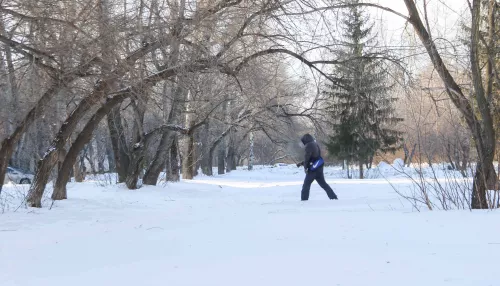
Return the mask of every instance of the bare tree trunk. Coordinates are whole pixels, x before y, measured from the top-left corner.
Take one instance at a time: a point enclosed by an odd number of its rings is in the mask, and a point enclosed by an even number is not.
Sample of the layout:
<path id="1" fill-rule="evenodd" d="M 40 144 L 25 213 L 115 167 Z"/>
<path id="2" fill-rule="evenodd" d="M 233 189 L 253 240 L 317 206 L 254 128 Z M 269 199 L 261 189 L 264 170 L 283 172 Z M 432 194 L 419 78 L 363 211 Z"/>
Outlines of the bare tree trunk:
<path id="1" fill-rule="evenodd" d="M 227 164 L 226 171 L 229 172 L 236 170 L 238 164 L 236 156 L 236 150 L 234 134 L 235 129 L 231 128 L 227 135 L 229 135 L 229 137 L 227 141 L 228 143 L 227 148 L 228 146 L 227 155 Z"/>
<path id="2" fill-rule="evenodd" d="M 193 156 L 195 155 L 194 148 L 195 148 L 194 143 L 195 143 L 193 131 L 188 136 L 186 152 L 185 156 L 184 156 L 182 172 L 182 179 L 185 180 L 190 180 L 194 178 L 195 157 Z M 191 122 L 190 127 L 194 126 L 194 122 Z"/>
<path id="3" fill-rule="evenodd" d="M 73 173 L 75 177 L 75 182 L 79 183 L 83 182 L 83 178 L 82 169 L 80 167 L 80 162 L 76 162 L 74 166 L 73 167 Z M 67 198 L 67 193 L 66 196 Z"/>
<path id="4" fill-rule="evenodd" d="M 202 132 L 201 140 L 202 150 L 201 166 L 202 172 L 204 175 L 211 176 L 213 175 L 212 168 L 213 158 L 213 154 L 210 154 L 211 147 L 209 142 L 210 136 L 210 121 L 208 121 L 205 126 Z"/>
<path id="5" fill-rule="evenodd" d="M 168 171 L 167 162 L 171 145 L 173 141 L 173 133 L 169 131 L 166 131 L 162 133 L 160 141 L 155 154 L 145 172 L 143 179 L 143 184 L 150 185 L 156 185 L 161 172 L 164 168 L 167 173 Z M 163 115 L 164 123 L 168 123 L 174 116 L 174 110 L 177 107 L 175 91 L 174 93 L 172 102 L 170 110 L 167 115 L 168 105 L 168 93 L 167 95 L 168 88 L 166 82 L 163 85 L 163 95 L 162 99 L 163 103 Z M 179 90 L 179 87 L 175 88 Z"/>
<path id="6" fill-rule="evenodd" d="M 166 165 L 165 164 L 169 155 L 170 150 L 172 147 L 171 145 L 173 141 L 172 137 L 172 132 L 167 131 L 162 134 L 159 145 L 153 160 L 147 169 L 143 179 L 143 183 L 147 185 L 156 185 L 158 181 L 159 176 L 161 172 Z"/>
<path id="7" fill-rule="evenodd" d="M 55 149 L 53 151 L 46 153 L 42 160 L 38 161 L 37 172 L 34 179 L 31 185 L 27 200 L 29 206 L 34 207 L 41 207 L 41 200 L 43 196 L 47 182 L 53 167 L 57 162 L 58 156 L 55 150 L 59 151 L 61 149 Z"/>
<path id="8" fill-rule="evenodd" d="M 172 150 L 177 152 L 177 146 L 173 146 L 170 144 L 177 144 L 177 136 L 171 132 L 165 131 L 162 137 L 153 160 L 147 169 L 144 176 L 143 183 L 149 185 L 156 185 L 160 174 L 164 167 L 172 164 L 167 163 L 168 158 L 171 154 Z M 166 124 L 178 124 L 182 111 L 182 102 L 185 102 L 186 92 L 178 84 L 173 91 L 173 96 L 172 105 Z M 173 31 L 173 36 L 174 38 L 179 36 L 182 30 L 184 23 L 183 23 L 186 6 L 186 0 L 181 0 L 178 6 L 174 6 L 171 13 L 177 18 L 177 22 Z M 171 44 L 171 52 L 169 60 L 170 65 L 174 66 L 179 63 L 180 49 L 180 42 L 176 40 Z M 177 175 L 173 175 L 172 181 L 179 181 L 179 176 L 177 172 Z M 166 99 L 166 86 L 164 86 L 164 102 Z M 173 171 L 178 171 L 178 167 L 176 166 Z M 173 162 L 171 158 L 169 162 Z M 169 173 L 167 169 L 167 174 Z"/>
<path id="9" fill-rule="evenodd" d="M 202 167 L 203 173 L 208 176 L 213 176 L 213 156 L 214 148 L 210 147 L 205 156 L 203 161 L 204 163 Z"/>
<path id="10" fill-rule="evenodd" d="M 82 131 L 79 136 L 85 134 L 82 138 L 80 144 L 73 143 L 66 158 L 70 157 L 70 153 L 73 157 L 66 169 L 70 169 L 74 163 L 76 155 L 72 155 L 71 148 L 78 145 L 76 152 L 77 154 L 83 147 L 81 143 L 87 144 L 91 138 L 92 133 L 97 127 L 97 125 L 103 117 L 109 113 L 111 109 L 133 94 L 141 94 L 145 87 L 151 85 L 175 75 L 181 70 L 188 68 L 194 71 L 206 68 L 205 64 L 196 64 L 187 64 L 186 67 L 178 67 L 166 69 L 152 77 L 146 79 L 138 84 L 121 91 L 114 93 L 112 97 L 108 97 L 106 103 L 101 106 L 94 114 Z M 63 125 L 53 142 L 51 147 L 39 164 L 39 170 L 35 176 L 34 184 L 32 184 L 28 197 L 28 202 L 30 206 L 41 207 L 41 199 L 48 179 L 48 175 L 55 164 L 54 159 L 54 153 L 64 147 L 65 142 L 76 126 L 77 121 L 81 118 L 83 105 L 91 105 L 91 98 L 85 98 L 79 105 Z M 101 80 L 93 93 L 107 93 L 109 83 Z M 67 178 L 62 181 L 67 182 Z M 174 130 L 179 128 L 170 128 Z M 63 172 L 66 170 L 63 168 Z"/>
<path id="11" fill-rule="evenodd" d="M 62 165 L 55 184 L 53 194 L 54 197 L 60 197 L 59 193 L 66 193 L 66 185 L 70 178 L 70 172 L 71 168 L 75 163 L 78 156 L 85 146 L 92 138 L 93 131 L 98 127 L 99 122 L 109 113 L 114 106 L 120 104 L 125 98 L 125 96 L 118 96 L 111 99 L 94 113 L 94 114 L 77 137 L 71 146 Z"/>
<path id="12" fill-rule="evenodd" d="M 228 173 L 234 170 L 236 170 L 236 165 L 237 165 L 235 156 L 235 152 L 234 148 L 233 143 L 230 139 L 230 142 L 228 148 L 227 157 L 226 170 Z"/>
<path id="13" fill-rule="evenodd" d="M 144 158 L 145 148 L 146 150 L 146 143 L 140 142 L 136 144 L 132 150 L 130 156 L 130 164 L 127 170 L 126 184 L 129 190 L 133 190 L 138 188 L 138 181 L 140 173 L 141 168 L 141 164 Z"/>
<path id="14" fill-rule="evenodd" d="M 476 100 L 482 119 L 482 124 L 477 124 L 477 131 L 479 134 L 479 140 L 481 144 L 477 144 L 481 149 L 477 151 L 481 157 L 476 170 L 475 181 L 472 198 L 472 207 L 484 209 L 489 207 L 486 191 L 488 182 L 491 182 L 491 178 L 495 177 L 495 172 L 493 164 L 496 143 L 495 137 L 493 120 L 486 94 L 483 85 L 482 74 L 479 62 L 479 55 L 478 51 L 479 39 L 479 30 L 481 18 L 481 0 L 474 0 L 473 3 L 471 37 L 471 50 L 470 52 L 473 82 Z M 481 179 L 481 183 L 476 181 Z"/>
<path id="15" fill-rule="evenodd" d="M 26 160 L 22 160 L 26 157 L 26 151 L 27 151 L 25 147 L 27 142 L 26 133 L 24 133 L 19 141 L 19 142 L 15 151 L 15 153 L 12 159 L 15 158 L 17 167 L 18 166 L 23 166 L 23 168 L 28 169 L 29 169 L 28 165 L 26 164 Z"/>
<path id="16" fill-rule="evenodd" d="M 87 148 L 88 152 L 85 154 L 87 155 L 86 158 L 89 163 L 92 175 L 97 173 L 97 170 L 95 166 L 95 159 L 94 161 L 95 155 L 94 148 L 92 140 L 87 144 Z"/>
<path id="17" fill-rule="evenodd" d="M 38 164 L 37 172 L 36 172 L 34 180 L 30 188 L 27 199 L 29 206 L 36 207 L 41 207 L 41 199 L 51 171 L 57 161 L 57 152 L 63 149 L 68 139 L 74 131 L 77 125 L 83 117 L 94 105 L 98 104 L 100 99 L 105 97 L 106 94 L 109 93 L 110 86 L 110 82 L 106 81 L 101 81 L 96 86 L 93 92 L 81 101 L 75 109 L 64 122 L 52 143 L 42 159 Z M 69 168 L 73 165 L 71 164 Z"/>
<path id="18" fill-rule="evenodd" d="M 363 163 L 361 159 L 359 162 L 359 175 L 360 179 L 364 179 L 364 176 Z"/>
<path id="19" fill-rule="evenodd" d="M 218 145 L 218 159 L 217 163 L 218 167 L 218 174 L 225 174 L 225 166 L 226 150 L 226 146 L 224 138 Z"/>
<path id="20" fill-rule="evenodd" d="M 93 65 L 94 61 L 93 59 L 77 67 L 73 72 L 65 74 L 59 79 L 53 82 L 47 90 L 43 94 L 34 106 L 19 123 L 11 135 L 3 140 L 0 151 L 0 187 L 3 185 L 6 167 L 12 155 L 13 149 L 27 129 L 39 118 L 44 115 L 44 111 L 48 104 L 51 100 L 63 86 L 65 86 L 77 79 L 81 73 L 84 73 L 89 67 Z M 36 64 L 40 60 L 35 60 Z"/>
<path id="21" fill-rule="evenodd" d="M 416 150 L 417 144 L 415 143 L 409 157 L 407 165 L 409 168 L 412 163 L 412 160 L 414 156 Z"/>
<path id="22" fill-rule="evenodd" d="M 452 152 L 451 148 L 451 144 L 449 142 L 447 145 L 446 152 L 448 160 L 451 166 L 452 170 L 456 170 L 458 168 L 455 165 L 454 161 L 451 154 Z"/>
<path id="23" fill-rule="evenodd" d="M 66 156 L 55 184 L 54 187 L 54 193 L 62 192 L 65 191 L 66 185 L 69 180 L 70 173 L 69 169 L 73 166 L 79 153 L 92 138 L 93 131 L 98 127 L 99 123 L 111 110 L 115 106 L 119 104 L 131 94 L 127 93 L 123 93 L 110 99 L 98 109 L 87 123 L 71 146 Z M 139 142 L 136 148 L 143 148 L 140 146 L 147 146 L 148 141 L 155 135 L 151 133 L 145 136 L 144 142 Z M 127 185 L 133 186 L 135 178 L 131 178 Z M 133 168 L 128 172 L 132 173 L 137 172 Z M 177 130 L 177 127 L 167 127 L 166 128 Z M 133 164 L 134 168 L 141 164 Z M 141 159 L 138 155 L 134 160 Z"/>
<path id="24" fill-rule="evenodd" d="M 174 136 L 174 138 L 170 148 L 170 150 L 168 158 L 167 172 L 166 177 L 167 175 L 167 181 L 173 182 L 177 182 L 180 181 L 180 176 L 179 171 L 180 173 L 178 155 L 179 157 L 178 150 L 178 143 L 177 136 Z"/>
<path id="25" fill-rule="evenodd" d="M 110 134 L 111 143 L 113 151 L 116 170 L 118 174 L 118 182 L 120 183 L 124 182 L 126 178 L 127 168 L 129 164 L 128 152 L 126 142 L 124 131 L 121 120 L 120 111 L 120 105 L 116 105 L 110 112 L 107 117 L 108 122 L 108 126 Z"/>
<path id="26" fill-rule="evenodd" d="M 249 156 L 248 165 L 248 169 L 249 171 L 253 170 L 254 158 L 254 135 L 252 131 L 250 131 L 249 140 L 250 138 Z"/>
<path id="27" fill-rule="evenodd" d="M 58 92 L 63 83 L 55 83 L 46 91 L 38 101 L 34 107 L 30 110 L 22 121 L 18 125 L 12 134 L 4 139 L 1 144 L 0 153 L 0 192 L 4 182 L 5 174 L 8 164 L 13 152 L 16 145 L 19 141 L 28 128 L 39 118 L 44 114 L 44 110 L 50 101 L 53 96 Z M 68 82 L 74 80 L 74 78 L 67 78 Z"/>
<path id="28" fill-rule="evenodd" d="M 134 130 L 133 132 L 134 136 L 132 142 L 137 142 L 130 149 L 129 155 L 130 161 L 127 169 L 127 173 L 126 184 L 129 189 L 137 189 L 139 185 L 137 185 L 142 169 L 143 162 L 145 157 L 145 153 L 151 141 L 154 136 L 146 137 L 143 131 L 143 126 L 144 116 L 146 109 L 145 107 L 146 101 L 134 100 L 133 104 L 134 110 Z"/>
<path id="29" fill-rule="evenodd" d="M 112 148 L 110 143 L 106 143 L 105 145 L 106 149 L 106 157 L 108 161 L 108 171 L 111 172 L 116 172 L 116 168 L 115 161 Z"/>
<path id="30" fill-rule="evenodd" d="M 203 157 L 202 151 L 200 147 L 200 144 L 198 144 L 197 136 L 195 136 L 194 153 L 194 161 L 195 159 L 193 170 L 193 177 L 195 177 L 199 175 L 199 171 L 201 164 L 201 160 Z"/>
<path id="31" fill-rule="evenodd" d="M 233 127 L 231 126 L 220 135 L 211 145 L 208 152 L 207 167 L 209 166 L 210 171 L 209 169 L 208 173 L 209 172 L 211 176 L 212 174 L 213 156 L 215 151 L 219 145 L 223 143 L 226 136 L 232 133 Z"/>
<path id="32" fill-rule="evenodd" d="M 104 163 L 106 159 L 106 149 L 104 139 L 102 136 L 101 132 L 99 132 L 95 139 L 96 145 L 96 152 L 97 166 L 97 170 L 99 174 L 103 174 L 105 172 L 105 168 Z"/>
<path id="33" fill-rule="evenodd" d="M 16 71 L 13 60 L 11 47 L 5 45 L 4 50 L 5 52 L 8 84 L 9 88 L 8 93 L 10 97 L 7 102 L 4 102 L 4 104 L 9 106 L 10 109 L 15 111 L 19 110 L 18 101 L 18 88 L 17 84 Z M 17 112 L 10 112 L 7 119 L 8 125 L 8 133 L 11 133 L 14 128 L 13 124 L 16 120 Z M 5 27 L 4 21 L 5 21 L 4 17 L 0 15 L 0 30 L 2 34 L 7 35 L 8 33 Z"/>
<path id="34" fill-rule="evenodd" d="M 415 3 L 413 0 L 404 0 L 409 14 L 409 21 L 413 26 L 425 47 L 434 65 L 446 88 L 446 92 L 454 104 L 460 111 L 464 117 L 475 141 L 475 145 L 479 156 L 474 180 L 471 207 L 474 209 L 483 209 L 489 207 L 486 193 L 486 184 L 494 171 L 492 162 L 495 151 L 495 137 L 491 112 L 487 99 L 486 99 L 478 57 L 479 32 L 481 0 L 473 0 L 472 11 L 471 43 L 470 58 L 472 70 L 472 76 L 474 88 L 474 95 L 481 117 L 481 123 L 478 119 L 471 104 L 468 99 L 463 93 L 460 87 L 449 72 L 433 40 L 426 29 L 422 21 Z"/>
<path id="35" fill-rule="evenodd" d="M 75 181 L 76 182 L 83 182 L 84 180 L 84 157 L 82 156 L 80 156 L 80 160 L 77 161 L 74 165 L 73 170 Z M 67 198 L 66 190 L 62 191 L 64 192 L 60 192 L 60 196 L 59 193 L 57 196 L 63 197 L 65 196 Z"/>
<path id="36" fill-rule="evenodd" d="M 127 169 L 127 173 L 126 184 L 129 189 L 137 189 L 137 184 L 140 175 L 143 168 L 143 162 L 145 157 L 145 153 L 153 137 L 145 138 L 143 130 L 144 115 L 146 110 L 147 97 L 143 100 L 138 100 L 134 99 L 132 105 L 134 109 L 134 119 L 133 141 L 131 141 L 136 143 L 130 148 L 129 156 L 130 160 Z"/>
<path id="37" fill-rule="evenodd" d="M 404 156 L 404 166 L 406 166 L 409 158 L 409 151 L 407 146 L 406 143 L 403 143 L 403 144 L 402 148 L 403 146 Z"/>
<path id="38" fill-rule="evenodd" d="M 352 177 L 350 173 L 350 161 L 348 160 L 346 160 L 346 164 L 347 178 L 349 179 L 353 178 Z"/>
<path id="39" fill-rule="evenodd" d="M 167 158 L 169 155 L 172 148 L 177 148 L 170 145 L 174 143 L 172 142 L 177 142 L 175 137 L 177 136 L 175 133 L 167 130 L 162 135 L 160 142 L 153 160 L 147 169 L 143 179 L 144 184 L 151 185 L 156 185 L 158 181 L 159 176 L 161 172 L 166 165 Z M 172 102 L 172 106 L 167 120 L 167 124 L 178 124 L 182 113 L 181 106 L 181 102 L 185 96 L 185 92 L 181 87 L 177 86 L 174 92 L 174 99 Z"/>

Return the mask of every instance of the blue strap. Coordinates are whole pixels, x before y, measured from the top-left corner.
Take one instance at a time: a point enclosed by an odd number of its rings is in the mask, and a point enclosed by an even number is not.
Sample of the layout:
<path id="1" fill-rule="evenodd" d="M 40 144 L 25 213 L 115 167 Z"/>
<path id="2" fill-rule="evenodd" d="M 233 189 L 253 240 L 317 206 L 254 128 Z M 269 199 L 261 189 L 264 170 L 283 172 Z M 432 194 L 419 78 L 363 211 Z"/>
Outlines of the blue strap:
<path id="1" fill-rule="evenodd" d="M 320 167 L 324 164 L 324 161 L 322 157 L 319 157 L 316 161 L 312 162 L 311 166 L 309 168 L 310 171 L 314 171 Z"/>

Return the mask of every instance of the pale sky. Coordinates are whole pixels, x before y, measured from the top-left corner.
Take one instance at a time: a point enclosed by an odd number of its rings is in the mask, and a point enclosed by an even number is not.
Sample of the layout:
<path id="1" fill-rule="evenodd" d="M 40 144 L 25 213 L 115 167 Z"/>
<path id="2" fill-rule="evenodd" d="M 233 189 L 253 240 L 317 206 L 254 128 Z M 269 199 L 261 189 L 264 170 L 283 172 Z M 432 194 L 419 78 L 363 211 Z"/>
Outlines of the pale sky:
<path id="1" fill-rule="evenodd" d="M 467 6 L 467 0 L 428 0 L 428 6 L 429 22 L 434 38 L 443 37 L 451 41 L 455 37 L 460 24 L 460 20 L 470 16 Z M 404 19 L 392 13 L 383 10 L 372 8 L 374 9 L 370 9 L 374 19 L 381 19 L 386 25 L 388 35 L 400 36 L 405 24 Z M 407 10 L 403 0 L 372 0 L 371 2 L 379 4 L 390 8 L 405 15 L 407 14 Z M 418 5 L 422 16 L 423 19 L 423 10 L 422 5 Z M 418 1 L 420 4 L 424 1 Z"/>
<path id="2" fill-rule="evenodd" d="M 461 32 L 461 21 L 471 16 L 467 4 L 467 0 L 428 0 L 428 6 L 429 24 L 431 28 L 431 33 L 437 44 L 438 48 L 442 48 L 442 56 L 446 59 L 448 55 L 450 61 L 464 60 L 464 66 L 467 61 L 467 57 L 457 57 L 455 54 L 464 52 L 457 49 L 461 44 L 457 37 Z M 366 8 L 370 13 L 371 21 L 375 22 L 376 26 L 376 31 L 382 36 L 379 40 L 380 43 L 397 50 L 405 51 L 409 54 L 420 54 L 420 56 L 411 58 L 414 69 L 420 70 L 429 65 L 430 61 L 421 42 L 413 33 L 412 29 L 406 29 L 406 24 L 403 18 L 390 12 L 375 8 Z M 403 0 L 366 0 L 366 1 L 390 8 L 407 16 L 407 10 Z M 309 78 L 316 82 L 323 81 L 318 75 L 313 77 L 308 67 L 301 66 L 300 62 L 293 60 L 290 63 L 290 68 L 296 72 L 298 76 Z M 422 20 L 424 16 L 422 4 L 424 0 L 419 0 L 418 2 Z"/>

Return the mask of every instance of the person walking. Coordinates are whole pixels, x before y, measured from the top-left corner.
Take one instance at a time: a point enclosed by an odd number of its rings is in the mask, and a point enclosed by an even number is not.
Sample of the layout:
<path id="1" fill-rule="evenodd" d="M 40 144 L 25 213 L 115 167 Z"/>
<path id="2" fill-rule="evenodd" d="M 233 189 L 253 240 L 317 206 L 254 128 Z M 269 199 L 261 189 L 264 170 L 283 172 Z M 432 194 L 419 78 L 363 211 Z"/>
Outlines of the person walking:
<path id="1" fill-rule="evenodd" d="M 323 172 L 324 162 L 321 156 L 321 151 L 319 146 L 312 135 L 306 134 L 301 138 L 302 144 L 303 142 L 305 148 L 305 152 L 304 161 L 297 164 L 297 167 L 304 166 L 304 170 L 306 174 L 303 185 L 301 193 L 301 201 L 307 201 L 309 198 L 311 184 L 315 180 L 325 191 L 330 200 L 337 200 L 338 198 L 330 186 L 326 183 Z"/>

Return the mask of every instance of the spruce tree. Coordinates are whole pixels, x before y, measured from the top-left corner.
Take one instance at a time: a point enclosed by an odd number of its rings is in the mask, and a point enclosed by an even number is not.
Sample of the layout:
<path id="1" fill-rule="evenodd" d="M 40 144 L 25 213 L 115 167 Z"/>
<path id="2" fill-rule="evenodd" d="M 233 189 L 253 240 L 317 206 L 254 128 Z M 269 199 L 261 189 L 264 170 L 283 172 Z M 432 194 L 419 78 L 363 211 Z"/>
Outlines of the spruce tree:
<path id="1" fill-rule="evenodd" d="M 363 178 L 363 164 L 370 165 L 374 155 L 378 152 L 394 152 L 399 148 L 402 140 L 401 133 L 394 129 L 395 125 L 402 120 L 394 115 L 393 103 L 397 100 L 389 95 L 392 87 L 389 81 L 384 60 L 388 58 L 388 53 L 377 48 L 376 35 L 372 33 L 373 25 L 369 23 L 369 18 L 360 6 L 352 6 L 343 13 L 343 20 L 341 24 L 343 41 L 342 48 L 337 53 L 337 57 L 341 59 L 342 64 L 335 67 L 332 76 L 334 84 L 328 85 L 324 93 L 328 98 L 330 112 L 332 120 L 332 134 L 326 144 L 330 154 L 339 159 L 347 161 L 347 166 L 354 162 L 358 163 L 360 168 L 360 178 Z M 352 0 L 353 5 L 360 0 Z"/>

